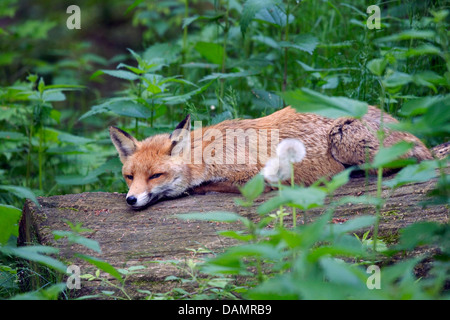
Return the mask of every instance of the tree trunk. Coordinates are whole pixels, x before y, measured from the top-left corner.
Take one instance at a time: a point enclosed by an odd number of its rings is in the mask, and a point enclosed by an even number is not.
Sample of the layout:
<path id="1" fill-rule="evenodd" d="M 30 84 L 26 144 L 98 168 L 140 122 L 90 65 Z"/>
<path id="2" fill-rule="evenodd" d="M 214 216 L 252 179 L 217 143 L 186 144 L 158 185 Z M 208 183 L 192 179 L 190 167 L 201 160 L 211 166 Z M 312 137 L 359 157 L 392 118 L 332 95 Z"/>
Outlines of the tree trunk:
<path id="1" fill-rule="evenodd" d="M 218 230 L 243 229 L 241 223 L 222 223 L 199 221 L 189 221 L 178 219 L 174 216 L 180 213 L 218 211 L 232 211 L 255 221 L 261 218 L 256 212 L 257 206 L 275 194 L 264 194 L 256 200 L 253 206 L 246 208 L 236 205 L 233 199 L 240 196 L 235 194 L 215 194 L 188 196 L 158 203 L 142 211 L 134 211 L 125 204 L 125 194 L 95 192 L 38 198 L 42 208 L 29 201 L 25 204 L 20 226 L 19 245 L 34 243 L 60 248 L 61 257 L 81 267 L 81 274 L 95 273 L 96 267 L 86 263 L 82 260 L 73 258 L 73 252 L 79 252 L 97 257 L 108 262 L 116 268 L 127 268 L 133 266 L 145 266 L 144 270 L 128 278 L 126 289 L 134 294 L 136 289 L 165 292 L 177 284 L 163 280 L 170 275 L 181 276 L 185 275 L 182 269 L 187 268 L 185 262 L 191 259 L 197 260 L 208 254 L 204 253 L 193 254 L 193 250 L 204 248 L 217 253 L 236 243 L 230 239 L 217 235 Z M 436 178 L 427 182 L 405 185 L 392 192 L 389 188 L 383 188 L 382 196 L 387 201 L 382 209 L 379 237 L 388 242 L 397 240 L 399 229 L 419 221 L 435 221 L 444 223 L 448 222 L 448 209 L 446 205 L 422 207 L 421 202 L 426 200 L 426 193 L 435 187 Z M 70 230 L 66 222 L 78 223 L 93 231 L 83 235 L 99 242 L 102 253 L 95 252 L 79 245 L 69 245 L 62 240 L 54 241 L 53 230 Z M 376 195 L 376 177 L 370 177 L 367 184 L 364 177 L 354 178 L 346 185 L 335 192 L 333 201 L 345 196 L 358 196 L 365 194 Z M 338 223 L 359 215 L 373 215 L 375 210 L 373 206 L 348 204 L 337 208 L 334 214 L 334 222 Z M 77 291 L 75 295 L 93 294 L 109 288 L 101 281 L 82 281 L 82 289 Z M 307 211 L 306 215 L 308 220 L 314 220 L 324 212 L 324 207 Z M 302 224 L 303 214 L 298 211 L 298 224 Z M 284 220 L 286 225 L 291 224 L 291 216 L 286 216 Z M 162 263 L 169 260 L 181 262 L 178 264 Z M 101 273 L 101 277 L 110 279 L 109 275 Z"/>

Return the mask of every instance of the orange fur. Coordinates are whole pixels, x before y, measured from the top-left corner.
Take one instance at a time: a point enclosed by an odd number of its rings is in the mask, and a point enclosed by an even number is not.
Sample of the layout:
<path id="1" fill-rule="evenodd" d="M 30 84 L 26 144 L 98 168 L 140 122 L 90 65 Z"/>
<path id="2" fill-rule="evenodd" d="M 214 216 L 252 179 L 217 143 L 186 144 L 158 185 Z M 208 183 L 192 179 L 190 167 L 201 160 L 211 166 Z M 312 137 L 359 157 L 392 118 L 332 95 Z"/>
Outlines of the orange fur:
<path id="1" fill-rule="evenodd" d="M 176 130 L 171 134 L 161 134 L 139 141 L 117 128 L 110 127 L 111 138 L 119 153 L 123 166 L 123 173 L 129 187 L 127 198 L 139 195 L 138 204 L 132 207 L 142 207 L 141 203 L 148 205 L 164 197 L 172 197 L 177 196 L 192 188 L 197 188 L 198 192 L 217 191 L 229 192 L 238 190 L 235 186 L 243 184 L 259 173 L 270 156 L 270 151 L 284 138 L 296 138 L 302 141 L 306 149 L 306 155 L 303 161 L 294 165 L 295 182 L 308 185 L 322 177 L 329 177 L 343 170 L 346 165 L 355 165 L 364 163 L 367 151 L 371 160 L 379 147 L 376 133 L 380 125 L 380 111 L 370 105 L 369 112 L 360 120 L 349 118 L 330 119 L 319 115 L 297 113 L 294 109 L 287 107 L 263 118 L 239 120 L 228 120 L 212 126 L 190 131 L 189 136 L 180 142 L 181 134 Z M 414 141 L 415 147 L 406 155 L 415 157 L 419 160 L 430 159 L 432 155 L 419 139 L 408 133 L 386 131 L 385 145 L 389 146 L 401 140 Z M 227 140 L 227 132 L 235 132 L 240 129 L 244 132 L 267 132 L 267 143 L 263 136 L 256 135 L 256 140 L 245 139 L 245 144 Z M 185 161 L 179 156 L 170 155 L 174 146 L 188 142 L 190 139 L 190 161 Z M 177 129 L 190 130 L 190 120 L 189 116 L 178 125 Z M 204 158 L 205 154 L 222 161 L 209 163 Z M 391 116 L 384 114 L 383 122 L 397 122 Z M 279 138 L 272 144 L 270 138 L 276 131 Z M 268 152 L 261 152 L 260 145 L 266 145 Z M 244 164 L 238 162 L 239 156 L 244 156 Z M 256 150 L 256 158 L 249 150 Z M 200 164 L 198 160 L 195 155 L 200 155 Z M 151 176 L 162 173 L 157 178 Z"/>

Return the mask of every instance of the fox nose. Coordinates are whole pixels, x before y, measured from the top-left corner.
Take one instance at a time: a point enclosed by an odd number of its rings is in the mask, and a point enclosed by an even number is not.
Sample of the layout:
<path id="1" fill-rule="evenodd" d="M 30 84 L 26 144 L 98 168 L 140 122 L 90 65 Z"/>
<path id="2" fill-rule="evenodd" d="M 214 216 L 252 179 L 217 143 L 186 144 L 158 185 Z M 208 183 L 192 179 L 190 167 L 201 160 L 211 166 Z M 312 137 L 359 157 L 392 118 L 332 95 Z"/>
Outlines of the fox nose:
<path id="1" fill-rule="evenodd" d="M 136 204 L 137 200 L 138 199 L 134 196 L 130 196 L 126 198 L 126 202 L 130 205 L 132 205 Z"/>

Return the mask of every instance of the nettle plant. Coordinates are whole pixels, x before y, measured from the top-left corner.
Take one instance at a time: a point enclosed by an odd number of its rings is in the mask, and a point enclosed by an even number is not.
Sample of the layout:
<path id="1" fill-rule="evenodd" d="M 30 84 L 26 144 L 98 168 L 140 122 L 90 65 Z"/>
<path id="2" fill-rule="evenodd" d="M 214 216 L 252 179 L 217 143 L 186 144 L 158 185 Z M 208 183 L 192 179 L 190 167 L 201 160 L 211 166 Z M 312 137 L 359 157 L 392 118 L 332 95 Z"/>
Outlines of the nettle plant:
<path id="1" fill-rule="evenodd" d="M 447 159 L 426 161 L 416 164 L 414 160 L 400 158 L 413 146 L 403 141 L 389 147 L 382 146 L 385 133 L 381 122 L 381 129 L 376 133 L 379 138 L 381 147 L 371 163 L 360 169 L 378 171 L 376 196 L 344 197 L 334 202 L 332 196 L 334 191 L 348 182 L 350 173 L 354 168 L 350 168 L 334 177 L 329 181 L 321 180 L 309 187 L 277 185 L 279 189 L 277 195 L 258 206 L 257 211 L 261 216 L 260 222 L 256 222 L 231 212 L 194 213 L 176 216 L 183 219 L 193 219 L 215 221 L 241 222 L 244 227 L 244 231 L 223 231 L 218 234 L 243 242 L 208 260 L 199 269 L 207 274 L 245 277 L 248 282 L 247 291 L 243 293 L 244 297 L 255 299 L 306 299 L 329 298 L 341 299 L 356 298 L 413 298 L 417 299 L 441 297 L 450 271 L 450 246 L 448 241 L 449 225 L 432 222 L 416 223 L 400 231 L 399 243 L 389 247 L 377 237 L 382 207 L 385 202 L 381 195 L 382 185 L 389 187 L 392 195 L 398 187 L 408 183 L 421 182 L 438 177 L 438 181 L 428 204 L 448 203 L 450 187 L 444 169 L 449 164 Z M 448 104 L 449 94 L 420 98 L 412 97 L 399 112 L 411 117 L 390 128 L 399 128 L 427 137 L 446 137 L 450 128 L 441 121 L 449 121 Z M 346 116 L 361 117 L 368 111 L 366 103 L 342 97 L 329 97 L 306 88 L 279 94 L 291 105 L 301 112 L 313 112 L 333 117 Z M 413 249 L 422 244 L 431 244 L 439 247 L 440 255 L 432 265 L 429 278 L 420 280 L 413 275 L 414 268 L 424 257 L 408 259 L 389 267 L 384 267 L 380 286 L 384 290 L 368 290 L 368 276 L 364 267 L 382 261 L 382 256 Z M 395 82 L 396 72 L 384 72 L 387 65 L 385 58 L 370 61 L 368 68 L 379 81 L 381 89 L 381 108 L 385 110 L 385 96 L 392 98 L 394 85 L 397 93 L 412 83 L 435 89 L 431 82 L 423 83 L 423 74 Z M 357 217 L 339 225 L 332 224 L 332 219 L 335 208 L 346 203 L 361 203 L 374 207 L 374 215 Z M 237 199 L 238 205 L 251 206 L 264 189 L 264 177 L 258 174 L 240 190 L 245 200 Z M 286 215 L 285 206 L 295 214 L 297 209 L 303 213 L 303 224 L 297 227 L 289 228 L 283 225 L 282 218 Z M 307 209 L 324 208 L 324 215 L 309 224 Z M 383 182 L 383 168 L 402 168 L 398 174 L 388 181 Z M 373 228 L 372 238 L 368 239 L 367 231 L 361 238 L 348 234 L 368 227 Z M 447 77 L 435 76 L 445 88 L 449 85 Z M 422 34 L 407 33 L 407 39 L 422 39 Z M 448 63 L 448 56 L 438 49 L 436 53 Z M 402 41 L 405 32 L 391 38 Z M 443 14 L 435 14 L 438 25 Z M 266 228 L 277 220 L 274 228 Z M 330 198 L 330 203 L 325 205 L 326 197 Z M 266 174 L 274 170 L 262 170 Z"/>
<path id="2" fill-rule="evenodd" d="M 192 96 L 197 95 L 203 92 L 210 86 L 211 82 L 200 87 L 189 81 L 182 79 L 181 76 L 165 77 L 156 73 L 173 61 L 171 57 L 161 58 L 168 49 L 166 45 L 159 45 L 148 49 L 142 56 L 130 49 L 128 49 L 137 63 L 137 67 L 121 63 L 118 65 L 116 70 L 99 70 L 92 75 L 91 80 L 103 74 L 125 80 L 128 80 L 128 84 L 119 97 L 110 98 L 98 105 L 93 106 L 91 110 L 81 116 L 79 120 L 102 113 L 111 112 L 116 115 L 135 119 L 135 136 L 139 136 L 139 121 L 146 119 L 151 128 L 154 126 L 154 121 L 160 117 L 169 113 L 170 106 L 186 103 Z M 194 88 L 190 91 L 187 91 L 188 88 Z"/>

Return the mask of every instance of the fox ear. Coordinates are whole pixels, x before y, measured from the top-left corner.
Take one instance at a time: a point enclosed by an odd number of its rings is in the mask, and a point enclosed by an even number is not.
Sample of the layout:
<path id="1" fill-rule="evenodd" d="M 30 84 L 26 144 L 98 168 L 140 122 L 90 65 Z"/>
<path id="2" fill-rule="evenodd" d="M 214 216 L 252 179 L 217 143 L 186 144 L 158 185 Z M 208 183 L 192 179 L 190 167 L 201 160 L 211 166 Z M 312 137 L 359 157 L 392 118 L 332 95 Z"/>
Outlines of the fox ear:
<path id="1" fill-rule="evenodd" d="M 189 113 L 185 118 L 185 119 L 180 122 L 175 129 L 170 135 L 170 138 L 172 142 L 172 152 L 174 148 L 176 146 L 176 150 L 180 150 L 183 149 L 189 145 L 190 145 L 190 139 L 191 121 Z"/>
<path id="2" fill-rule="evenodd" d="M 129 156 L 130 156 L 137 150 L 138 142 L 136 139 L 126 132 L 118 128 L 112 126 L 109 128 L 110 132 L 110 136 L 113 143 L 118 151 L 121 162 L 124 163 Z"/>
<path id="3" fill-rule="evenodd" d="M 171 139 L 173 144 L 174 144 L 178 143 L 180 139 L 190 132 L 191 128 L 191 124 L 190 115 L 188 114 L 185 118 L 185 119 L 180 122 L 172 133 L 171 132 L 170 139 Z"/>

